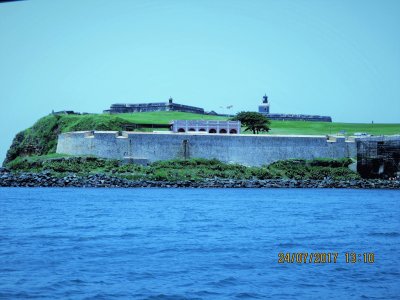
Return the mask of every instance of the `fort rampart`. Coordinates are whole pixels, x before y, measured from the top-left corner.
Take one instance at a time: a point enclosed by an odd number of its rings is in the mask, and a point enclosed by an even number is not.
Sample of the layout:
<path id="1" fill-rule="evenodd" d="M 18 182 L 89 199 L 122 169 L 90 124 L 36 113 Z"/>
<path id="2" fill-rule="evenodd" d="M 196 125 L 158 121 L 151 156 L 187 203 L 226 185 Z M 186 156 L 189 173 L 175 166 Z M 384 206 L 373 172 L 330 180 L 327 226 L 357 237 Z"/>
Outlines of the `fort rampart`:
<path id="1" fill-rule="evenodd" d="M 203 108 L 174 103 L 173 103 L 171 98 L 169 102 L 149 103 L 125 104 L 112 104 L 109 110 L 103 111 L 106 113 L 127 113 L 144 112 L 167 111 L 175 111 L 192 113 L 201 114 L 205 113 Z"/>
<path id="2" fill-rule="evenodd" d="M 59 135 L 57 149 L 57 153 L 61 153 L 73 155 L 93 155 L 104 158 L 123 159 L 129 159 L 133 161 L 150 162 L 161 160 L 192 158 L 203 158 L 210 159 L 214 158 L 229 163 L 237 163 L 250 166 L 257 166 L 269 164 L 275 161 L 289 159 L 340 158 L 356 156 L 356 146 L 354 141 L 348 141 L 343 137 L 309 136 L 283 136 L 261 135 L 192 134 L 188 133 L 177 134 L 171 133 L 147 133 L 99 131 L 89 131 L 85 132 L 72 132 Z"/>
<path id="3" fill-rule="evenodd" d="M 269 114 L 262 113 L 270 120 L 293 121 L 303 121 L 324 122 L 332 122 L 332 118 L 329 116 L 312 115 L 296 114 L 273 114 L 267 113 Z"/>

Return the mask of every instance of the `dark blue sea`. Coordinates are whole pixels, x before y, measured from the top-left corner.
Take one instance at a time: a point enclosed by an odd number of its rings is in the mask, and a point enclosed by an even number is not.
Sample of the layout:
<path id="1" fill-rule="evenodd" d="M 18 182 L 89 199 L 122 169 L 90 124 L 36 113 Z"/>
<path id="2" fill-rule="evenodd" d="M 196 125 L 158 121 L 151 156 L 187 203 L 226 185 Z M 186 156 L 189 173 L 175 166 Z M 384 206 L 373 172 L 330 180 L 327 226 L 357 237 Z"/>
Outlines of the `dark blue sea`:
<path id="1" fill-rule="evenodd" d="M 230 299 L 400 299 L 400 191 L 378 190 L 304 189 L 142 189 L 0 188 L 0 299 Z M 338 253 L 336 263 L 292 262 L 278 263 L 278 256 L 281 252 L 290 256 L 294 253 Z M 347 263 L 345 253 L 357 254 L 357 263 Z M 363 262 L 365 252 L 371 261 Z"/>

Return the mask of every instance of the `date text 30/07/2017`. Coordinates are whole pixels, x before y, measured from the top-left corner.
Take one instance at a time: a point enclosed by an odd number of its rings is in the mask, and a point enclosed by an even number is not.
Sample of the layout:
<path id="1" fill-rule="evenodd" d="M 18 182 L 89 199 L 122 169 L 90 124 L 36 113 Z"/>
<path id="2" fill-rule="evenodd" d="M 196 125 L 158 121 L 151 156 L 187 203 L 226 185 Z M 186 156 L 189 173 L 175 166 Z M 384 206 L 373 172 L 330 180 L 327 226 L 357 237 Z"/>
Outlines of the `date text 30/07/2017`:
<path id="1" fill-rule="evenodd" d="M 337 252 L 315 252 L 317 253 L 309 252 L 285 252 L 287 253 L 281 252 L 278 255 L 278 263 L 284 264 L 285 263 L 308 263 L 312 264 L 329 263 L 338 263 L 339 253 Z M 344 263 L 375 263 L 375 258 L 374 253 L 364 253 L 346 252 L 344 255 Z"/>

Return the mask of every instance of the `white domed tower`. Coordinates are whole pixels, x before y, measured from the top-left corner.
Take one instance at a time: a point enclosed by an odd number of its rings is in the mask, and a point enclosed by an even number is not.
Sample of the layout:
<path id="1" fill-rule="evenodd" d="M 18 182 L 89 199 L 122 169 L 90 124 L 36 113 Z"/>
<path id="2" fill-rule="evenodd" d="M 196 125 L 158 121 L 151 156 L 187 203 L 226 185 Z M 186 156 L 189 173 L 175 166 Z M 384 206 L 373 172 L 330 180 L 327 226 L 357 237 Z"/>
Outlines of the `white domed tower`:
<path id="1" fill-rule="evenodd" d="M 269 105 L 268 100 L 268 96 L 265 94 L 263 97 L 263 102 L 262 104 L 258 106 L 258 112 L 260 113 L 269 114 L 270 103 Z"/>

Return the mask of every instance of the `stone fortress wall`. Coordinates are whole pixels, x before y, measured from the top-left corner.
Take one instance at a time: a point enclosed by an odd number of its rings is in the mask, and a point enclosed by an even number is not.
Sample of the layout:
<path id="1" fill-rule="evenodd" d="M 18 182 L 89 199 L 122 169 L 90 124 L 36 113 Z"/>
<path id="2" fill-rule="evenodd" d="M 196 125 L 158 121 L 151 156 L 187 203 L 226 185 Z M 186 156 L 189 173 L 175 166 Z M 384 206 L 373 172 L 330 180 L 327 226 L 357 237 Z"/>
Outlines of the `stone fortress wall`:
<path id="1" fill-rule="evenodd" d="M 206 135 L 202 134 L 184 133 L 177 134 L 171 133 L 149 133 L 102 131 L 86 131 L 84 132 L 72 132 L 60 134 L 58 140 L 57 153 L 76 155 L 94 155 L 99 157 L 144 162 L 152 162 L 160 160 L 198 158 L 210 159 L 214 158 L 229 163 L 237 163 L 250 166 L 259 166 L 269 164 L 275 161 L 289 159 L 339 158 L 356 157 L 356 143 L 341 137 L 311 136 L 234 135 L 218 134 Z"/>
<path id="2" fill-rule="evenodd" d="M 144 112 L 167 111 L 175 111 L 192 113 L 201 114 L 206 114 L 203 108 L 180 104 L 174 103 L 171 97 L 168 102 L 146 103 L 127 104 L 123 104 L 119 103 L 111 105 L 110 109 L 102 111 L 105 113 L 113 113 L 111 114 L 120 113 L 127 113 Z"/>

